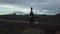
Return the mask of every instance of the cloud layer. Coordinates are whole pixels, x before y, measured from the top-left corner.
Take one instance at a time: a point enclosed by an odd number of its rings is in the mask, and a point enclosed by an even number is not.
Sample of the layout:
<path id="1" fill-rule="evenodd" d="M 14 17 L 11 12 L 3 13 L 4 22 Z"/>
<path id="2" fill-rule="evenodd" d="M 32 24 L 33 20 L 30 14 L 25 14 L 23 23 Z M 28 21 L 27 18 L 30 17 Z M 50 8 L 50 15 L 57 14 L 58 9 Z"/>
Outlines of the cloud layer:
<path id="1" fill-rule="evenodd" d="M 16 11 L 23 11 L 25 13 L 29 13 L 30 11 L 30 9 L 31 5 L 34 9 L 34 12 L 37 13 L 35 11 L 37 11 L 38 14 L 44 14 L 53 15 L 59 13 L 60 13 L 60 0 L 0 0 L 0 11 L 1 11 L 5 12 L 4 11 L 6 12 L 6 13 L 10 11 L 10 12 L 15 10 Z M 6 9 L 4 10 L 5 11 L 2 10 L 2 9 Z"/>

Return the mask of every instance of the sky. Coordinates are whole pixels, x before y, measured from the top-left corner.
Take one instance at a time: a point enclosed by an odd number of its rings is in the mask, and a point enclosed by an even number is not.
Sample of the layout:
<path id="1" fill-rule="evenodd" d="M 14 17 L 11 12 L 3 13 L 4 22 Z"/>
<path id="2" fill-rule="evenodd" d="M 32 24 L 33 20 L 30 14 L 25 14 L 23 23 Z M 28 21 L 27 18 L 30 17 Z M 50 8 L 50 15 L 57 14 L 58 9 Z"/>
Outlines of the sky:
<path id="1" fill-rule="evenodd" d="M 33 7 L 33 12 L 36 14 L 41 14 L 54 15 L 60 13 L 60 0 L 0 0 L 0 15 L 8 14 L 12 14 L 14 12 L 21 14 L 29 14 L 30 10 L 30 7 Z"/>

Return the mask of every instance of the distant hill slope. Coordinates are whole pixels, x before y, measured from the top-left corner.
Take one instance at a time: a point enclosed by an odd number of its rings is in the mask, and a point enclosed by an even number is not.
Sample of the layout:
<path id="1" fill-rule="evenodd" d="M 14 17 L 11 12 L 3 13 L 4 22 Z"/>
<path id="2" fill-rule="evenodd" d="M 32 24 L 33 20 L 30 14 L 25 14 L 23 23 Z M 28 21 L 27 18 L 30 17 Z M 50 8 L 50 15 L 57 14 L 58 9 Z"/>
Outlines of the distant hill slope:
<path id="1" fill-rule="evenodd" d="M 29 16 L 28 15 L 24 16 L 26 15 L 2 15 L 1 14 L 0 19 L 7 19 L 18 20 L 28 20 L 29 18 Z"/>
<path id="2" fill-rule="evenodd" d="M 60 23 L 60 14 L 56 14 L 58 15 L 40 15 L 36 16 L 35 14 L 34 18 L 34 22 L 37 16 L 38 17 L 38 21 L 41 22 L 49 22 Z M 0 15 L 0 19 L 7 19 L 16 20 L 25 21 L 29 21 L 29 15 L 27 14 L 25 15 Z"/>

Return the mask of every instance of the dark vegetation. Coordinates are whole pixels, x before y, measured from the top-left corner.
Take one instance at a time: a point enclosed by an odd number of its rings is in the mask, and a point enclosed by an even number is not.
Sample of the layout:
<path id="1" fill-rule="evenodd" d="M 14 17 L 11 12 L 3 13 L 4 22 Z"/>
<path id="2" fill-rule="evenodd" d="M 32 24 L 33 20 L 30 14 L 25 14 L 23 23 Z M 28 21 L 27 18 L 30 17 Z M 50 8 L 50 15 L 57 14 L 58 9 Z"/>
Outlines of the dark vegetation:
<path id="1" fill-rule="evenodd" d="M 35 31 L 29 28 L 25 28 L 27 29 L 22 28 L 22 26 L 16 27 L 18 26 L 12 26 L 14 25 L 10 26 L 6 25 L 4 26 L 0 26 L 0 34 L 23 34 L 30 33 L 28 34 L 32 33 L 28 31 Z M 39 24 L 40 23 L 44 22 L 45 23 L 50 23 L 48 22 L 56 24 L 60 24 L 60 14 L 55 14 L 57 15 L 38 15 L 40 16 L 35 15 L 34 18 L 34 22 L 36 18 L 37 19 L 38 19 Z M 24 15 L 18 15 L 12 14 L 14 15 L 0 15 L 0 19 L 5 19 L 10 20 L 8 19 L 12 20 L 16 20 L 25 21 L 29 21 L 29 15 L 28 14 Z M 0 24 L 2 23 L 1 21 Z M 4 21 L 3 23 L 5 23 Z M 8 21 L 8 23 L 9 23 L 9 22 Z M 20 25 L 21 25 L 21 24 L 20 23 Z M 35 28 L 35 30 L 36 30 L 36 29 Z M 25 32 L 27 33 L 24 33 Z M 35 34 L 36 34 L 36 33 L 35 32 Z"/>
<path id="2" fill-rule="evenodd" d="M 60 23 L 60 14 L 55 14 L 57 15 L 34 15 L 34 22 L 36 18 L 37 20 L 38 18 L 38 22 L 45 22 L 43 23 L 47 22 L 58 23 Z M 24 15 L 18 15 L 12 14 L 14 15 L 0 15 L 0 19 L 5 19 L 16 20 L 25 21 L 29 21 L 29 15 L 28 14 Z"/>

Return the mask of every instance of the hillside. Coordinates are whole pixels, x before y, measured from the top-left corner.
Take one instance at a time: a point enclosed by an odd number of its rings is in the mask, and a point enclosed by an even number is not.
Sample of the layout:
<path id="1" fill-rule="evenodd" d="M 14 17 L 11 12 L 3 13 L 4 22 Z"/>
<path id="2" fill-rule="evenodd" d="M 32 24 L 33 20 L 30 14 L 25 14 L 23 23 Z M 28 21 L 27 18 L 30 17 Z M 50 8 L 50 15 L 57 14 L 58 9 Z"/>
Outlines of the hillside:
<path id="1" fill-rule="evenodd" d="M 34 15 L 34 22 L 36 20 L 36 18 L 38 19 L 38 22 L 44 22 L 44 23 L 51 22 L 51 23 L 60 23 L 60 14 L 56 14 L 56 15 Z M 0 15 L 0 19 L 20 20 L 20 21 L 29 21 L 29 15 L 27 14 L 26 15 Z M 38 18 L 37 18 L 38 17 Z"/>

